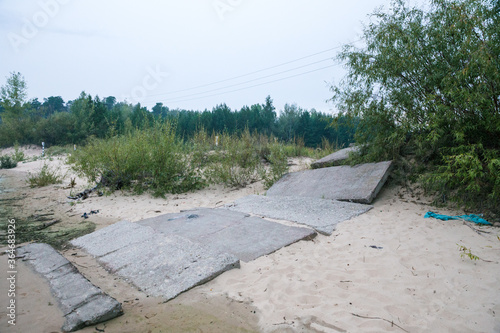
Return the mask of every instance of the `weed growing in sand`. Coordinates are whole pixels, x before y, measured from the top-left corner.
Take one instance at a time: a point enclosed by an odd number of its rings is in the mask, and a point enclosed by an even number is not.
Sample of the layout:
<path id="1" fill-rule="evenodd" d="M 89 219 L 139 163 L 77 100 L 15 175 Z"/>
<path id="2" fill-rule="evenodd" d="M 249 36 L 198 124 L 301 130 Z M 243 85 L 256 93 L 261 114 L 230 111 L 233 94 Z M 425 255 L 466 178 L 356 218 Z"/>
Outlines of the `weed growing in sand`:
<path id="1" fill-rule="evenodd" d="M 92 182 L 97 182 L 113 190 L 122 189 L 130 189 L 137 193 L 141 193 L 148 190 L 155 196 L 163 196 L 167 193 L 181 193 L 200 188 L 205 185 L 204 181 L 196 168 L 190 164 L 189 155 L 185 151 L 182 141 L 175 137 L 175 126 L 170 122 L 154 124 L 151 128 L 133 131 L 123 136 L 116 136 L 105 140 L 99 139 L 93 139 L 83 148 L 74 152 L 67 161 L 74 164 L 73 169 L 81 175 L 87 178 Z"/>
<path id="2" fill-rule="evenodd" d="M 43 187 L 48 185 L 61 183 L 65 175 L 60 172 L 60 169 L 56 168 L 51 168 L 48 164 L 44 163 L 42 167 L 38 172 L 34 173 L 29 172 L 26 181 L 30 186 L 31 188 L 38 187 Z"/>
<path id="3" fill-rule="evenodd" d="M 8 169 L 15 168 L 17 165 L 17 161 L 9 155 L 4 155 L 0 156 L 0 169 Z"/>
<path id="4" fill-rule="evenodd" d="M 256 134 L 252 135 L 247 128 L 240 136 L 224 134 L 220 136 L 220 144 L 212 153 L 204 171 L 206 176 L 210 183 L 219 183 L 229 187 L 243 187 L 249 184 L 260 180 L 264 181 L 266 187 L 270 187 L 274 182 L 281 178 L 284 173 L 288 172 L 288 162 L 284 147 L 281 143 L 277 142 L 271 143 L 267 137 Z"/>
<path id="5" fill-rule="evenodd" d="M 468 248 L 462 245 L 457 244 L 458 247 L 459 245 L 459 251 L 462 253 L 460 254 L 461 258 L 467 257 L 466 256 L 470 258 L 470 260 L 476 260 L 480 259 L 478 256 L 471 253 L 471 249 Z"/>
<path id="6" fill-rule="evenodd" d="M 230 187 L 243 187 L 259 179 L 259 173 L 261 165 L 260 160 L 254 139 L 247 129 L 240 137 L 234 135 L 222 134 L 220 137 L 220 144 L 214 152 L 210 159 L 211 163 L 206 167 L 205 174 L 211 183 L 220 183 Z"/>
<path id="7" fill-rule="evenodd" d="M 269 153 L 265 158 L 270 164 L 268 169 L 262 176 L 264 183 L 266 189 L 270 188 L 273 184 L 281 178 L 284 174 L 288 172 L 288 160 L 286 155 L 284 149 L 283 145 L 276 143 L 270 146 Z"/>
<path id="8" fill-rule="evenodd" d="M 17 162 L 21 162 L 25 160 L 25 156 L 24 152 L 20 149 L 18 144 L 15 144 L 14 149 L 14 153 L 12 154 L 12 158 Z"/>

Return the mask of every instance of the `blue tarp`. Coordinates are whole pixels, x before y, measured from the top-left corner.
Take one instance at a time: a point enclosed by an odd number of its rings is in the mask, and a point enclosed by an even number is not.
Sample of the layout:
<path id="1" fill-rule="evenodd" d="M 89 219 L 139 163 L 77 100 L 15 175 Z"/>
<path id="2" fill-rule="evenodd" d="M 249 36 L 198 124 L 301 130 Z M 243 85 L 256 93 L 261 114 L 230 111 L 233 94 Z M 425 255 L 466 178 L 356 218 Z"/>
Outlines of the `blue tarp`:
<path id="1" fill-rule="evenodd" d="M 439 214 L 429 211 L 429 213 L 428 211 L 424 217 L 424 218 L 428 218 L 432 217 L 438 219 L 446 221 L 449 220 L 463 220 L 471 222 L 478 224 L 489 225 L 493 225 L 487 221 L 479 216 L 474 214 L 455 216 L 443 215 Z"/>

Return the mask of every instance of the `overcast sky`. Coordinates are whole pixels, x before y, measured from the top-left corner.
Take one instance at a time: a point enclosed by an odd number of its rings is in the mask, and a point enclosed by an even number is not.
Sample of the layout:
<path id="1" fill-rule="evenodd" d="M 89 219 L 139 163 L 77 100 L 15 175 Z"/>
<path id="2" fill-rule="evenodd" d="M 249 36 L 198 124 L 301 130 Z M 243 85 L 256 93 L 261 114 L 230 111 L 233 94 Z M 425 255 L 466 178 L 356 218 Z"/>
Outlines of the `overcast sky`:
<path id="1" fill-rule="evenodd" d="M 141 1 L 121 0 L 0 0 L 0 85 L 4 85 L 11 71 L 21 72 L 27 81 L 29 99 L 61 95 L 65 101 L 77 98 L 82 91 L 102 97 L 110 96 L 151 107 L 161 101 L 168 107 L 203 110 L 224 102 L 233 109 L 264 102 L 267 95 L 271 95 L 278 111 L 286 103 L 295 103 L 304 108 L 327 112 L 334 110 L 333 104 L 325 102 L 331 97 L 330 84 L 342 78 L 345 70 L 332 59 L 343 44 L 359 40 L 364 22 L 369 23 L 369 14 L 382 5 L 387 8 L 390 0 L 145 0 Z"/>

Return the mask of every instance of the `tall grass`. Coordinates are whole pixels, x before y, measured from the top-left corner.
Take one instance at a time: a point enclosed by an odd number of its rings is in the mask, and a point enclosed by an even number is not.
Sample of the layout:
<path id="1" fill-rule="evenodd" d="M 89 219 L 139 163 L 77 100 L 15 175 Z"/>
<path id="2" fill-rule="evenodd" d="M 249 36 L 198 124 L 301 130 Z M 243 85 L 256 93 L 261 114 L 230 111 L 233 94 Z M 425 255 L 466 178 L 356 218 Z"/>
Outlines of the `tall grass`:
<path id="1" fill-rule="evenodd" d="M 105 140 L 93 139 L 82 149 L 71 155 L 69 162 L 73 164 L 73 169 L 81 175 L 86 177 L 92 182 L 99 182 L 114 189 L 131 189 L 139 194 L 149 189 L 154 196 L 162 196 L 168 193 L 179 193 L 200 188 L 205 185 L 197 169 L 191 165 L 188 157 L 184 152 L 183 144 L 175 135 L 175 127 L 169 123 L 157 123 L 151 128 L 140 131 L 135 131 L 123 136 L 116 136 Z"/>
<path id="2" fill-rule="evenodd" d="M 154 124 L 150 129 L 131 131 L 128 135 L 111 137 L 107 139 L 93 139 L 83 148 L 73 153 L 69 158 L 74 170 L 91 181 L 107 186 L 112 190 L 121 189 L 129 189 L 139 193 L 149 191 L 156 196 L 162 196 L 168 193 L 179 193 L 198 189 L 211 184 L 222 184 L 228 187 L 243 187 L 257 181 L 263 181 L 267 188 L 288 172 L 288 156 L 298 156 L 296 149 L 313 154 L 318 151 L 303 147 L 295 148 L 291 145 L 286 145 L 275 140 L 246 130 L 240 134 L 214 133 L 210 135 L 203 129 L 199 129 L 191 140 L 184 142 L 175 136 L 175 126 L 167 122 Z"/>

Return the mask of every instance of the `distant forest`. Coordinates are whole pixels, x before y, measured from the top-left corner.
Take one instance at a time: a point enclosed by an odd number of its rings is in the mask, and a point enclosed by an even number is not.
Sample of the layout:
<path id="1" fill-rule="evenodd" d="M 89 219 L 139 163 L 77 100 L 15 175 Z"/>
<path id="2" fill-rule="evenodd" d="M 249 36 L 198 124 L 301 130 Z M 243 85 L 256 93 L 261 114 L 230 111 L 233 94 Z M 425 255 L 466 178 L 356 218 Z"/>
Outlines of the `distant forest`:
<path id="1" fill-rule="evenodd" d="M 172 109 L 158 102 L 151 110 L 138 104 L 134 105 L 118 101 L 112 96 L 103 98 L 93 97 L 83 92 L 77 99 L 66 102 L 59 96 L 48 97 L 42 102 L 36 98 L 28 101 L 22 101 L 26 94 L 24 78 L 18 73 L 13 73 L 3 90 L 0 112 L 1 119 L 0 130 L 0 146 L 10 146 L 14 144 L 42 144 L 51 145 L 82 144 L 90 137 L 105 138 L 111 136 L 121 135 L 136 129 L 143 129 L 153 126 L 154 122 L 167 120 L 176 124 L 177 135 L 184 139 L 190 139 L 198 130 L 203 129 L 209 133 L 240 134 L 247 128 L 251 132 L 265 135 L 286 142 L 297 141 L 309 147 L 320 147 L 328 144 L 337 147 L 343 147 L 354 141 L 356 124 L 347 117 L 339 117 L 313 110 L 305 110 L 294 104 L 285 106 L 278 114 L 269 95 L 264 103 L 243 107 L 239 110 L 232 110 L 225 104 L 218 105 L 209 110 L 200 111 L 177 109 Z"/>

